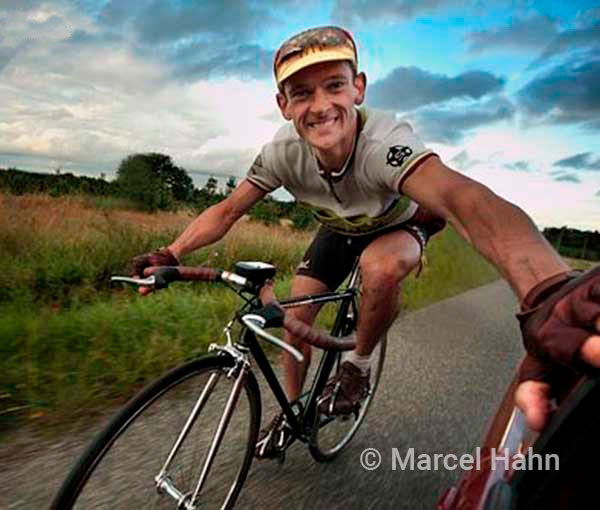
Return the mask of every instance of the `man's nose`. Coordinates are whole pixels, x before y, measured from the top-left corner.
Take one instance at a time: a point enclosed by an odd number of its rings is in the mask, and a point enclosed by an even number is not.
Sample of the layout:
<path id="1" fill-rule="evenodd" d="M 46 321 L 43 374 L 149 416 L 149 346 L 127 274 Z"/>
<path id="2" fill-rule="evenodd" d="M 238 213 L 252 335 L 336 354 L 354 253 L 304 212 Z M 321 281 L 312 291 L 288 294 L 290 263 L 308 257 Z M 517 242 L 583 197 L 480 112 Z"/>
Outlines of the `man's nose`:
<path id="1" fill-rule="evenodd" d="M 323 90 L 321 88 L 317 88 L 313 95 L 313 100 L 311 104 L 311 111 L 316 114 L 321 114 L 327 111 L 330 105 L 328 94 Z"/>

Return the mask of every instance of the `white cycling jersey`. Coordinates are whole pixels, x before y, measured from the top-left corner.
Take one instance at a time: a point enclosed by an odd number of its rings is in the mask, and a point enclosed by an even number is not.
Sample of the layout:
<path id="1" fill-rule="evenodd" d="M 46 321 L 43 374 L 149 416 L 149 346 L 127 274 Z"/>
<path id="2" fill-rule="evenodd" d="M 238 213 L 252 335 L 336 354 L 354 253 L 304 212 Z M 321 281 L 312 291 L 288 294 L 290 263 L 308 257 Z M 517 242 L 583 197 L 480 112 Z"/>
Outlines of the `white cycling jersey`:
<path id="1" fill-rule="evenodd" d="M 398 121 L 393 114 L 370 109 L 359 108 L 359 133 L 353 150 L 341 170 L 328 176 L 320 169 L 317 159 L 310 146 L 299 135 L 291 123 L 281 128 L 270 142 L 263 147 L 247 174 L 247 179 L 262 190 L 270 192 L 282 186 L 295 197 L 300 204 L 309 208 L 318 221 L 335 231 L 350 235 L 362 235 L 405 222 L 411 218 L 417 209 L 417 204 L 400 192 L 403 181 L 427 159 L 435 154 L 426 148 L 407 123 Z"/>

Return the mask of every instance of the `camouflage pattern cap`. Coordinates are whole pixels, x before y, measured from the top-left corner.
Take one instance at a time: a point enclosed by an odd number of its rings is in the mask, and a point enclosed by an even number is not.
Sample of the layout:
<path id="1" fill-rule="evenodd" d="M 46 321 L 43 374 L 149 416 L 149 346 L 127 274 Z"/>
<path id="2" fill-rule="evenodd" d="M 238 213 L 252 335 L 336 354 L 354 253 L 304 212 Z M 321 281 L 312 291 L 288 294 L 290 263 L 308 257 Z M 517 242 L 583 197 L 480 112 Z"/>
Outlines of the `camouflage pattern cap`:
<path id="1" fill-rule="evenodd" d="M 350 33 L 342 28 L 333 26 L 324 26 L 310 29 L 293 36 L 284 42 L 277 51 L 274 60 L 274 72 L 277 85 L 281 87 L 282 82 L 291 75 L 308 66 L 322 62 L 340 60 L 349 60 L 356 70 L 357 64 L 357 51 L 355 43 Z"/>

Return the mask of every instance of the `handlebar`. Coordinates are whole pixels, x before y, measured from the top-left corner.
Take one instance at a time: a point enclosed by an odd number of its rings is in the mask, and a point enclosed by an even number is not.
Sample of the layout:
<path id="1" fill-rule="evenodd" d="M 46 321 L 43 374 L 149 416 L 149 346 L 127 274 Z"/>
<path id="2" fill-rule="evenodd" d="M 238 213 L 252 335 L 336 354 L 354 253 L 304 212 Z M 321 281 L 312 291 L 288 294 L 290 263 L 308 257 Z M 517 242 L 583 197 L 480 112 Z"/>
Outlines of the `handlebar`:
<path id="1" fill-rule="evenodd" d="M 165 288 L 174 281 L 208 281 L 232 283 L 243 290 L 251 291 L 257 294 L 264 307 L 246 314 L 240 318 L 241 322 L 259 336 L 278 347 L 287 351 L 299 362 L 303 361 L 303 356 L 298 350 L 265 331 L 265 328 L 281 326 L 295 337 L 309 344 L 323 349 L 334 350 L 352 350 L 357 345 L 353 334 L 343 337 L 335 337 L 313 327 L 285 313 L 285 309 L 279 302 L 274 293 L 272 280 L 266 280 L 262 286 L 258 286 L 247 278 L 232 272 L 208 267 L 161 266 L 156 268 L 153 274 L 145 278 L 135 278 L 120 276 L 111 276 L 111 281 L 128 283 L 142 287 Z"/>
<path id="2" fill-rule="evenodd" d="M 312 345 L 322 349 L 345 350 L 353 350 L 356 344 L 355 335 L 350 335 L 343 337 L 335 337 L 323 331 L 312 327 L 296 318 L 286 314 L 283 308 L 276 298 L 273 289 L 273 281 L 267 280 L 259 292 L 259 297 L 264 307 L 273 306 L 278 308 L 284 313 L 283 318 L 283 327 L 294 336 Z"/>

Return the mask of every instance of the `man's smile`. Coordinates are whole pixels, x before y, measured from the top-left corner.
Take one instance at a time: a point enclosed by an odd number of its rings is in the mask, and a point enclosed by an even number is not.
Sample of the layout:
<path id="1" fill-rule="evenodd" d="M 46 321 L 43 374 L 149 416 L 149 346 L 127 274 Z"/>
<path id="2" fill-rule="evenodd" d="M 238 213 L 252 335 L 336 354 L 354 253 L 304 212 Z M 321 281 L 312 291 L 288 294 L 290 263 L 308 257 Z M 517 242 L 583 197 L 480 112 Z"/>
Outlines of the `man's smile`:
<path id="1" fill-rule="evenodd" d="M 328 117 L 324 119 L 316 120 L 311 121 L 306 123 L 307 127 L 312 128 L 327 127 L 332 126 L 338 119 L 339 121 L 339 115 L 335 115 L 335 116 Z"/>

